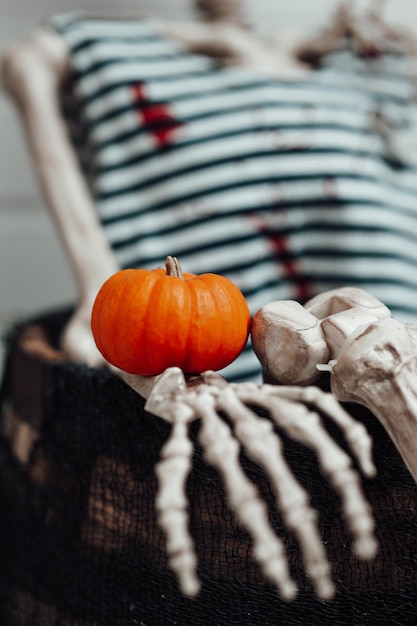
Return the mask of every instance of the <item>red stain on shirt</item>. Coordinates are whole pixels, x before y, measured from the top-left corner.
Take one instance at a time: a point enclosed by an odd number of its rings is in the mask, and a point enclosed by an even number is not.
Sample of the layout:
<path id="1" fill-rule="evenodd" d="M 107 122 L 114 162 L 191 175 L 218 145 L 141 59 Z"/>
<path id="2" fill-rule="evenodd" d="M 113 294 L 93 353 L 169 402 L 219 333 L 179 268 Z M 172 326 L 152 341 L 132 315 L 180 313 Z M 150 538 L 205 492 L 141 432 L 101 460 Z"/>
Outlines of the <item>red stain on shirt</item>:
<path id="1" fill-rule="evenodd" d="M 294 287 L 294 298 L 303 303 L 314 295 L 312 288 L 307 279 L 303 274 L 299 260 L 291 249 L 291 244 L 287 235 L 277 232 L 271 228 L 267 217 L 257 214 L 251 214 L 247 217 L 252 221 L 257 231 L 264 234 L 267 244 L 273 252 L 276 257 L 280 270 L 280 275 L 290 280 Z"/>
<path id="2" fill-rule="evenodd" d="M 173 143 L 175 131 L 183 125 L 183 122 L 176 119 L 172 112 L 172 105 L 168 103 L 151 101 L 146 92 L 146 85 L 143 83 L 139 83 L 132 86 L 135 102 L 138 106 L 138 111 L 141 120 L 141 124 L 151 133 L 159 147 L 167 147 Z"/>

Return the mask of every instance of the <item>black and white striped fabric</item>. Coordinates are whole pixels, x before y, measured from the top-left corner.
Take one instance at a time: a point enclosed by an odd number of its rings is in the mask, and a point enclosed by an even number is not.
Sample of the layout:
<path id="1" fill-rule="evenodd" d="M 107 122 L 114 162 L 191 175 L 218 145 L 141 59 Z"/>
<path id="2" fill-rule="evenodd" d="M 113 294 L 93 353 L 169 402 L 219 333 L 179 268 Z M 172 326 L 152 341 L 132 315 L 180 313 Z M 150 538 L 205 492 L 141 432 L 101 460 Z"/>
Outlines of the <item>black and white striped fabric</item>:
<path id="1" fill-rule="evenodd" d="M 328 56 L 320 69 L 299 80 L 280 80 L 239 68 L 219 69 L 211 59 L 186 52 L 179 43 L 157 34 L 152 22 L 103 20 L 67 14 L 51 20 L 70 46 L 73 77 L 64 94 L 64 111 L 105 232 L 122 267 L 154 267 L 162 265 L 167 254 L 179 257 L 186 272 L 200 273 L 208 271 L 225 274 L 240 286 L 253 312 L 271 300 L 294 299 L 302 301 L 323 290 L 346 285 L 361 286 L 387 304 L 398 319 L 417 323 L 417 177 L 413 90 L 409 60 L 398 53 L 365 60 L 354 55 L 348 47 Z M 259 376 L 259 364 L 250 347 L 225 373 L 232 380 L 247 380 Z"/>

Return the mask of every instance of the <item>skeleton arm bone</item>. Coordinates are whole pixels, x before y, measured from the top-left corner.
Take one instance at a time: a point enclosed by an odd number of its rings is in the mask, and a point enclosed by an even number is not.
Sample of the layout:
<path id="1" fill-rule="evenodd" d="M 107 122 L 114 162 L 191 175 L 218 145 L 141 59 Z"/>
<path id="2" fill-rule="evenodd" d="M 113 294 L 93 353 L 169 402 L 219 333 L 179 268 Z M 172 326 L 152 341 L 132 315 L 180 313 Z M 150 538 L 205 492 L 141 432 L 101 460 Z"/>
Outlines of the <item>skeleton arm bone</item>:
<path id="1" fill-rule="evenodd" d="M 1 70 L 3 86 L 14 100 L 19 110 L 32 156 L 35 169 L 46 203 L 53 217 L 70 261 L 75 277 L 80 299 L 77 310 L 64 332 L 63 346 L 72 358 L 92 364 L 102 363 L 102 359 L 97 350 L 90 331 L 90 312 L 96 293 L 106 278 L 119 269 L 99 223 L 93 202 L 76 159 L 59 107 L 59 85 L 68 72 L 68 53 L 62 38 L 51 31 L 41 30 L 7 51 L 3 59 Z"/>

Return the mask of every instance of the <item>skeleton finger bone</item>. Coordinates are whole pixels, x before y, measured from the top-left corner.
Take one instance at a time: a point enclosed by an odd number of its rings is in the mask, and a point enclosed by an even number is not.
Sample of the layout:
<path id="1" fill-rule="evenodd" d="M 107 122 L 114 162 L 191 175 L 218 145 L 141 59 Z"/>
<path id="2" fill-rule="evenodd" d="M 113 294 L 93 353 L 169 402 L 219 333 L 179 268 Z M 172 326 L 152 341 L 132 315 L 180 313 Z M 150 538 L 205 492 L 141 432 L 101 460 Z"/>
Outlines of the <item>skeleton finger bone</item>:
<path id="1" fill-rule="evenodd" d="M 189 532 L 188 504 L 186 494 L 186 481 L 192 465 L 193 445 L 188 435 L 188 423 L 196 417 L 193 408 L 180 400 L 186 389 L 185 377 L 179 368 L 171 368 L 158 377 L 153 377 L 153 388 L 146 404 L 146 409 L 172 423 L 172 429 L 169 437 L 161 451 L 161 458 L 155 469 L 158 482 L 158 491 L 155 503 L 160 525 L 165 534 L 168 565 L 176 575 L 179 582 L 179 586 L 184 595 L 195 596 L 200 591 L 200 583 L 196 574 L 197 564 L 194 543 Z M 151 380 L 143 377 L 128 375 L 128 379 L 141 389 L 147 388 Z"/>
<path id="2" fill-rule="evenodd" d="M 313 406 L 321 413 L 330 419 L 340 428 L 352 454 L 356 460 L 361 471 L 366 476 L 370 478 L 375 477 L 376 469 L 372 457 L 372 440 L 363 424 L 352 417 L 330 393 L 326 393 L 314 386 L 302 387 L 265 384 L 259 386 L 253 383 L 248 382 L 239 384 L 230 385 L 236 395 L 245 405 L 260 405 L 269 411 L 271 397 L 275 397 L 285 401 L 292 401 L 297 404 Z M 204 382 L 222 388 L 227 387 L 228 384 L 223 377 L 216 372 L 209 371 L 203 373 L 201 377 Z"/>
<path id="3" fill-rule="evenodd" d="M 281 400 L 270 405 L 271 414 L 276 424 L 284 430 L 288 436 L 294 440 L 307 446 L 315 452 L 318 458 L 321 470 L 340 497 L 342 504 L 342 510 L 352 534 L 354 541 L 354 551 L 359 558 L 370 559 L 376 554 L 377 544 L 374 537 L 374 523 L 370 508 L 363 495 L 358 474 L 353 469 L 351 459 L 333 440 L 324 428 L 317 414 L 310 411 L 302 404 Z"/>
<path id="4" fill-rule="evenodd" d="M 219 417 L 215 409 L 213 394 L 205 393 L 198 398 L 197 409 L 202 418 L 202 425 L 199 438 L 206 458 L 221 474 L 230 507 L 253 540 L 253 552 L 265 576 L 275 584 L 283 598 L 289 600 L 293 599 L 297 592 L 296 586 L 289 574 L 287 562 L 282 542 L 273 532 L 269 524 L 266 506 L 260 498 L 257 489 L 248 479 L 240 466 L 239 457 L 240 447 L 238 442 L 232 435 L 230 427 Z"/>
<path id="5" fill-rule="evenodd" d="M 355 459 L 364 475 L 371 477 L 375 475 L 376 469 L 372 459 L 372 441 L 364 425 L 358 421 L 352 418 L 350 414 L 339 404 L 331 394 L 324 392 L 316 387 L 294 387 L 267 385 L 266 384 L 261 387 L 263 394 L 267 397 L 272 396 L 315 407 L 319 411 L 330 419 L 339 427 L 343 434 Z M 241 395 L 243 390 L 238 393 Z M 263 397 L 259 394 L 258 398 Z"/>
<path id="6" fill-rule="evenodd" d="M 346 340 L 351 333 L 355 332 L 360 328 L 367 326 L 378 319 L 369 310 L 359 307 L 355 307 L 350 309 L 340 312 L 325 318 L 321 322 L 320 326 L 329 349 L 330 360 L 336 360 L 340 351 Z"/>
<path id="7" fill-rule="evenodd" d="M 246 394 L 240 389 L 239 396 L 246 403 L 260 406 L 268 410 L 276 424 L 286 432 L 292 439 L 313 449 L 317 456 L 323 473 L 338 493 L 342 502 L 342 509 L 354 539 L 354 551 L 360 558 L 369 559 L 375 555 L 377 546 L 374 536 L 374 523 L 370 508 L 365 499 L 361 489 L 358 474 L 353 470 L 350 457 L 335 443 L 324 428 L 317 414 L 309 410 L 304 404 L 299 402 L 302 393 L 304 397 L 311 401 L 306 404 L 315 404 L 324 413 L 334 414 L 334 404 L 339 407 L 330 394 L 325 394 L 317 389 L 302 389 L 290 388 L 288 395 L 285 388 L 263 385 L 261 389 L 266 393 L 254 393 L 248 390 Z M 364 473 L 370 476 L 374 475 L 375 468 L 371 459 L 371 441 L 363 425 L 356 421 L 340 407 L 341 411 L 335 421 L 342 429 L 354 452 Z"/>
<path id="8" fill-rule="evenodd" d="M 317 513 L 310 507 L 307 494 L 294 477 L 283 456 L 281 443 L 278 437 L 273 431 L 273 426 L 270 420 L 258 417 L 243 404 L 229 387 L 219 398 L 218 407 L 227 413 L 234 425 L 234 431 L 249 457 L 263 468 L 269 478 L 276 497 L 278 509 L 282 512 L 284 522 L 290 530 L 294 532 L 302 551 L 305 568 L 315 587 L 318 597 L 324 600 L 330 598 L 334 595 L 335 589 L 330 576 L 330 568 L 317 527 Z M 270 403 L 266 402 L 267 408 L 271 408 Z"/>
<path id="9" fill-rule="evenodd" d="M 166 547 L 168 559 L 168 565 L 177 576 L 181 590 L 185 595 L 194 596 L 200 591 L 200 584 L 196 574 L 197 562 L 194 545 L 188 529 L 188 505 L 185 490 L 185 485 L 191 466 L 193 450 L 193 446 L 187 434 L 187 424 L 182 417 L 181 407 L 178 407 L 179 411 L 178 419 L 174 421 L 170 437 L 161 452 L 161 459 L 155 468 L 159 486 L 156 502 L 156 508 L 159 515 L 159 523 L 166 536 Z"/>
<path id="10" fill-rule="evenodd" d="M 321 293 L 307 301 L 304 307 L 308 312 L 321 321 L 325 318 L 350 309 L 355 309 L 359 307 L 366 310 L 371 314 L 378 319 L 383 319 L 391 316 L 390 310 L 373 295 L 359 288 L 353 287 L 345 287 L 331 290 Z"/>
<path id="11" fill-rule="evenodd" d="M 296 301 L 277 301 L 268 304 L 257 311 L 253 317 L 251 325 L 251 334 L 253 348 L 262 365 L 264 378 L 267 382 L 273 380 L 282 384 L 307 385 L 317 380 L 320 374 L 316 367 L 317 363 L 327 363 L 329 359 L 329 348 L 323 335 L 318 319 L 307 311 Z"/>
<path id="12" fill-rule="evenodd" d="M 337 359 L 338 353 L 349 335 L 360 327 L 368 325 L 374 321 L 391 317 L 391 311 L 374 296 L 359 288 L 346 287 L 322 293 L 308 301 L 305 305 L 305 309 L 320 321 L 320 326 L 329 349 L 331 360 Z"/>

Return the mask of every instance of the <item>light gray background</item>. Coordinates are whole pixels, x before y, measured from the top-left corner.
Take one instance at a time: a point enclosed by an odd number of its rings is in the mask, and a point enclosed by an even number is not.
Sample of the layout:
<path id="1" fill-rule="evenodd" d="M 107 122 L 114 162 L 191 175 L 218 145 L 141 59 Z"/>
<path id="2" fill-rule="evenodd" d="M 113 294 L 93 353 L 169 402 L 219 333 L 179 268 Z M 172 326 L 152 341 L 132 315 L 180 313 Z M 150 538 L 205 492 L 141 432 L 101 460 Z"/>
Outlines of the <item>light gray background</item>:
<path id="1" fill-rule="evenodd" d="M 4 94 L 0 90 L 0 333 L 13 320 L 44 309 L 72 302 L 75 298 L 75 288 L 67 262 L 38 190 L 18 118 L 13 107 Z M 143 14 L 156 15 L 170 19 L 179 19 L 191 16 L 192 0 L 86 0 L 0 0 L 0 54 L 9 45 L 29 32 L 49 14 L 81 9 L 97 15 L 135 16 Z M 336 0 L 246 0 L 249 16 L 263 34 L 270 36 L 278 36 L 280 32 L 289 30 L 305 32 L 311 35 L 321 26 L 328 22 L 330 14 L 338 4 Z M 386 9 L 386 14 L 393 24 L 405 25 L 417 32 L 417 0 L 391 0 Z"/>

